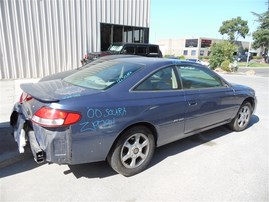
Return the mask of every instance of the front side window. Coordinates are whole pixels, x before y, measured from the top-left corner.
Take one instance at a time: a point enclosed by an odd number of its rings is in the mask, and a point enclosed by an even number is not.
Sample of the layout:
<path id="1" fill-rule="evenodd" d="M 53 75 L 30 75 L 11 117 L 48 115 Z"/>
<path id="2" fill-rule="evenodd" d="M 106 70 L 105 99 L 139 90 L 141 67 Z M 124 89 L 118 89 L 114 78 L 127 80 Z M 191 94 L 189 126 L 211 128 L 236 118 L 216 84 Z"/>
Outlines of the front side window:
<path id="1" fill-rule="evenodd" d="M 123 54 L 135 54 L 135 46 L 125 46 L 125 48 L 123 50 Z"/>
<path id="2" fill-rule="evenodd" d="M 171 67 L 167 67 L 156 72 L 150 76 L 141 83 L 135 88 L 135 90 L 140 91 L 150 91 L 169 90 L 173 90 L 178 89 L 178 84 L 177 80 L 176 75 L 173 68 Z"/>
<path id="3" fill-rule="evenodd" d="M 180 75 L 183 87 L 183 89 L 193 89 L 208 88 L 223 87 L 224 85 L 220 78 L 215 75 L 210 70 L 201 68 L 194 66 L 189 66 L 185 65 L 187 66 L 177 66 L 177 69 Z"/>
<path id="4" fill-rule="evenodd" d="M 102 90 L 107 89 L 125 80 L 131 76 L 131 75 L 142 67 L 142 65 L 133 63 L 129 63 L 113 61 L 107 61 L 91 66 L 90 68 L 86 68 L 80 71 L 65 78 L 64 79 L 65 82 L 82 87 L 99 90 Z"/>

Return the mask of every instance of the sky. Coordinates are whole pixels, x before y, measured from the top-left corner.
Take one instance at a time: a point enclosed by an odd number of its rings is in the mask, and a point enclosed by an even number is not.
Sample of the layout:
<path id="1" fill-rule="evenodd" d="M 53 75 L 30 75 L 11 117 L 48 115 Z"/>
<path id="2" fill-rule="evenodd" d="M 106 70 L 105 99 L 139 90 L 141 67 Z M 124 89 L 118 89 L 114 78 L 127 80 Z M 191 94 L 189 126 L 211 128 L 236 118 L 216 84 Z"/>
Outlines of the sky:
<path id="1" fill-rule="evenodd" d="M 176 39 L 188 37 L 189 38 L 197 37 L 222 38 L 226 39 L 228 35 L 221 35 L 218 31 L 223 21 L 230 20 L 239 16 L 244 20 L 248 21 L 250 32 L 254 32 L 259 24 L 256 20 L 257 18 L 250 12 L 263 13 L 267 11 L 268 7 L 265 3 L 269 0 L 151 0 L 150 27 L 150 37 L 149 39 L 150 43 L 155 43 L 156 40 L 163 39 Z M 247 36 L 245 39 L 240 38 L 238 40 L 247 41 L 251 40 L 251 36 Z"/>

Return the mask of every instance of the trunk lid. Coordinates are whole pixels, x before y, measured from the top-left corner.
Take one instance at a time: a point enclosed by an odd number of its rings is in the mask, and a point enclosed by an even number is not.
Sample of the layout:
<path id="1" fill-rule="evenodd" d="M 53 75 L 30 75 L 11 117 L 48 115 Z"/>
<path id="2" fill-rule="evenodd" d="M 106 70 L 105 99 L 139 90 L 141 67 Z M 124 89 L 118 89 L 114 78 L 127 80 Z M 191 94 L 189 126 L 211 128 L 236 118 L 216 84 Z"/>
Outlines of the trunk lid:
<path id="1" fill-rule="evenodd" d="M 35 83 L 31 83 L 21 84 L 21 89 L 26 93 L 30 95 L 34 98 L 40 101 L 45 102 L 58 102 L 61 100 L 77 97 L 83 96 L 84 95 L 95 94 L 100 93 L 100 91 L 92 89 L 88 89 L 70 84 L 62 80 L 50 80 L 52 81 L 47 81 Z"/>

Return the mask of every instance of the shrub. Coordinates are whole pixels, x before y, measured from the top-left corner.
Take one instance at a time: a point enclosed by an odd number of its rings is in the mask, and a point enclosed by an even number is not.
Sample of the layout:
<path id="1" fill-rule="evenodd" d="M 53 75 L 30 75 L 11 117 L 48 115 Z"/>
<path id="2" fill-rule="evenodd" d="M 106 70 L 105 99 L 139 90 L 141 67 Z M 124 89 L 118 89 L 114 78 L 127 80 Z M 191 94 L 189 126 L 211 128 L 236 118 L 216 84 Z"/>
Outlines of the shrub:
<path id="1" fill-rule="evenodd" d="M 262 59 L 262 56 L 253 56 L 253 59 Z"/>
<path id="2" fill-rule="evenodd" d="M 228 66 L 229 68 L 229 65 L 233 60 L 234 55 L 233 57 L 234 52 L 236 52 L 237 48 L 235 45 L 227 41 L 222 41 L 224 42 L 214 43 L 213 44 L 211 48 L 211 53 L 209 59 L 210 67 L 213 69 L 217 68 L 215 67 L 220 67 L 224 61 L 227 61 L 223 64 L 224 69 L 227 65 L 225 64 L 229 63 Z"/>
<path id="3" fill-rule="evenodd" d="M 228 72 L 231 71 L 229 65 L 230 65 L 230 61 L 228 60 L 224 60 L 221 64 L 221 69 Z"/>

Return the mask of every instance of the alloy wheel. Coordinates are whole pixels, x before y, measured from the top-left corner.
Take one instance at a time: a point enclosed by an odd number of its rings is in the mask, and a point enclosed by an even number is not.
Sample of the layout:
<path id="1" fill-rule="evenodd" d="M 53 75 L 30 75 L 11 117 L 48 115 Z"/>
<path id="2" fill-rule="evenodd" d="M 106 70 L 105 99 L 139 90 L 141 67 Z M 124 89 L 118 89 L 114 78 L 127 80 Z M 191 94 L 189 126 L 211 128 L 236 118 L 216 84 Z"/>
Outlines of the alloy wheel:
<path id="1" fill-rule="evenodd" d="M 150 147 L 149 146 L 149 140 L 147 136 L 141 133 L 136 133 L 127 139 L 124 143 L 120 153 L 121 156 L 120 157 L 122 164 L 127 168 L 135 168 L 139 166 L 147 159 L 149 152 Z"/>

